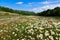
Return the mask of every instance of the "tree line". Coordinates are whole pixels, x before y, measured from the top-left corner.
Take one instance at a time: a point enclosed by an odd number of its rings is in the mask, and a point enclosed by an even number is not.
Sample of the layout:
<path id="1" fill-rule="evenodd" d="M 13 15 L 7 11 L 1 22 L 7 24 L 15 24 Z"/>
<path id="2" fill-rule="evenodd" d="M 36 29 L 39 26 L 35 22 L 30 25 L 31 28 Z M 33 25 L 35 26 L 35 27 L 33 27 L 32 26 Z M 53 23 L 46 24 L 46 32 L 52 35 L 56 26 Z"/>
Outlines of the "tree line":
<path id="1" fill-rule="evenodd" d="M 4 7 L 0 6 L 0 11 L 10 12 L 11 13 L 15 13 L 25 15 L 37 15 L 33 12 L 26 11 L 18 10 L 14 10 L 10 8 L 6 7 Z"/>
<path id="2" fill-rule="evenodd" d="M 53 9 L 49 9 L 45 11 L 38 13 L 39 16 L 60 16 L 60 7 L 57 7 Z"/>
<path id="3" fill-rule="evenodd" d="M 57 7 L 53 9 L 49 9 L 41 12 L 39 13 L 30 12 L 28 11 L 16 10 L 10 9 L 12 8 L 4 7 L 0 6 L 0 11 L 2 11 L 14 13 L 25 15 L 31 15 L 44 16 L 60 16 L 60 7 Z"/>

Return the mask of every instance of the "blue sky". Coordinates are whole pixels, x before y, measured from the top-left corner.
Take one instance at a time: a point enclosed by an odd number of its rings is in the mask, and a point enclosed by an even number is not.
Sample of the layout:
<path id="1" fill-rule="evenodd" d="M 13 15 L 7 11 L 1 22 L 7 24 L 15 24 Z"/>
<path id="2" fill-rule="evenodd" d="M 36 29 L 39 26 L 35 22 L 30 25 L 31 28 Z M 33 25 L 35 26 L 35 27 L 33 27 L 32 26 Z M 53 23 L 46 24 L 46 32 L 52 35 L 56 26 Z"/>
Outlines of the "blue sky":
<path id="1" fill-rule="evenodd" d="M 58 6 L 59 8 L 60 6 L 60 0 L 0 0 L 0 6 L 4 6 L 7 7 L 18 10 L 23 10 L 27 11 L 40 12 L 48 9 L 52 9 Z"/>

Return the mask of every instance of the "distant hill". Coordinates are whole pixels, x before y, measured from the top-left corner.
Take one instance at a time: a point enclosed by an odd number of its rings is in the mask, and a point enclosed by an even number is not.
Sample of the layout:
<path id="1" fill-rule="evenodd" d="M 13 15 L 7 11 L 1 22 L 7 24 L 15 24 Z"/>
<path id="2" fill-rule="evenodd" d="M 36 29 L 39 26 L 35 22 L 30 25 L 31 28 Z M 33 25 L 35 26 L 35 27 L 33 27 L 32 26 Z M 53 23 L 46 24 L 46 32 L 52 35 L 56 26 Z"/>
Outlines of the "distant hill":
<path id="1" fill-rule="evenodd" d="M 0 6 L 0 11 L 2 11 L 14 13 L 25 15 L 37 15 L 33 12 L 25 11 L 20 10 L 16 10 L 6 7 L 4 7 Z"/>
<path id="2" fill-rule="evenodd" d="M 60 7 L 57 7 L 53 9 L 49 9 L 42 12 L 38 13 L 39 16 L 60 16 Z"/>

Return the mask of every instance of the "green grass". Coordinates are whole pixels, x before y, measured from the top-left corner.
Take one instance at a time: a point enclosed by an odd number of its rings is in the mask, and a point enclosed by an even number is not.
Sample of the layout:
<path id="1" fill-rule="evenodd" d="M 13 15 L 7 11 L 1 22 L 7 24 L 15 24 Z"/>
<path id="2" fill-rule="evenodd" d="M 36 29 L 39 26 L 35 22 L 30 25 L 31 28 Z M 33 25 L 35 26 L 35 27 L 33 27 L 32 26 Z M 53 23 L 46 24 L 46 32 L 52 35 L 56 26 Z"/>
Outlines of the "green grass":
<path id="1" fill-rule="evenodd" d="M 13 14 L 13 15 L 12 14 L 11 15 L 9 14 L 9 15 L 2 15 L 0 16 L 0 40 L 60 40 L 60 21 L 59 20 L 60 20 L 60 18 L 59 17 L 43 17 L 43 16 L 25 16 L 25 15 L 17 15 L 17 14 Z M 2 12 L 3 14 L 5 13 Z M 15 15 L 13 16 L 13 15 Z"/>

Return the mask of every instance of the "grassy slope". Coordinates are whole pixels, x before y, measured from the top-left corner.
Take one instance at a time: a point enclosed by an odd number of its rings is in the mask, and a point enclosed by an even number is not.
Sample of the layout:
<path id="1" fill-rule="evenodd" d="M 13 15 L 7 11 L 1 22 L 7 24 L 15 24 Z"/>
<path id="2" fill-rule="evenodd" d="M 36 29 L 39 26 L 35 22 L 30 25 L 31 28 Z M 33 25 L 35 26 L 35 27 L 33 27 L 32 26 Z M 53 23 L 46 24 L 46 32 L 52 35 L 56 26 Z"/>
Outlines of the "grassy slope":
<path id="1" fill-rule="evenodd" d="M 45 38 L 46 40 L 51 39 L 52 40 L 54 39 L 54 40 L 58 40 L 58 38 L 60 38 L 59 36 L 60 36 L 60 33 L 59 32 L 60 32 L 60 18 L 57 17 L 43 17 L 43 16 L 24 16 L 24 15 L 12 14 L 12 13 L 9 13 L 8 15 L 6 15 L 6 12 L 0 12 L 0 40 L 23 40 L 24 39 L 24 40 L 28 40 L 29 39 L 29 40 L 39 40 L 41 39 L 44 40 Z M 59 34 L 59 35 L 58 35 Z"/>

